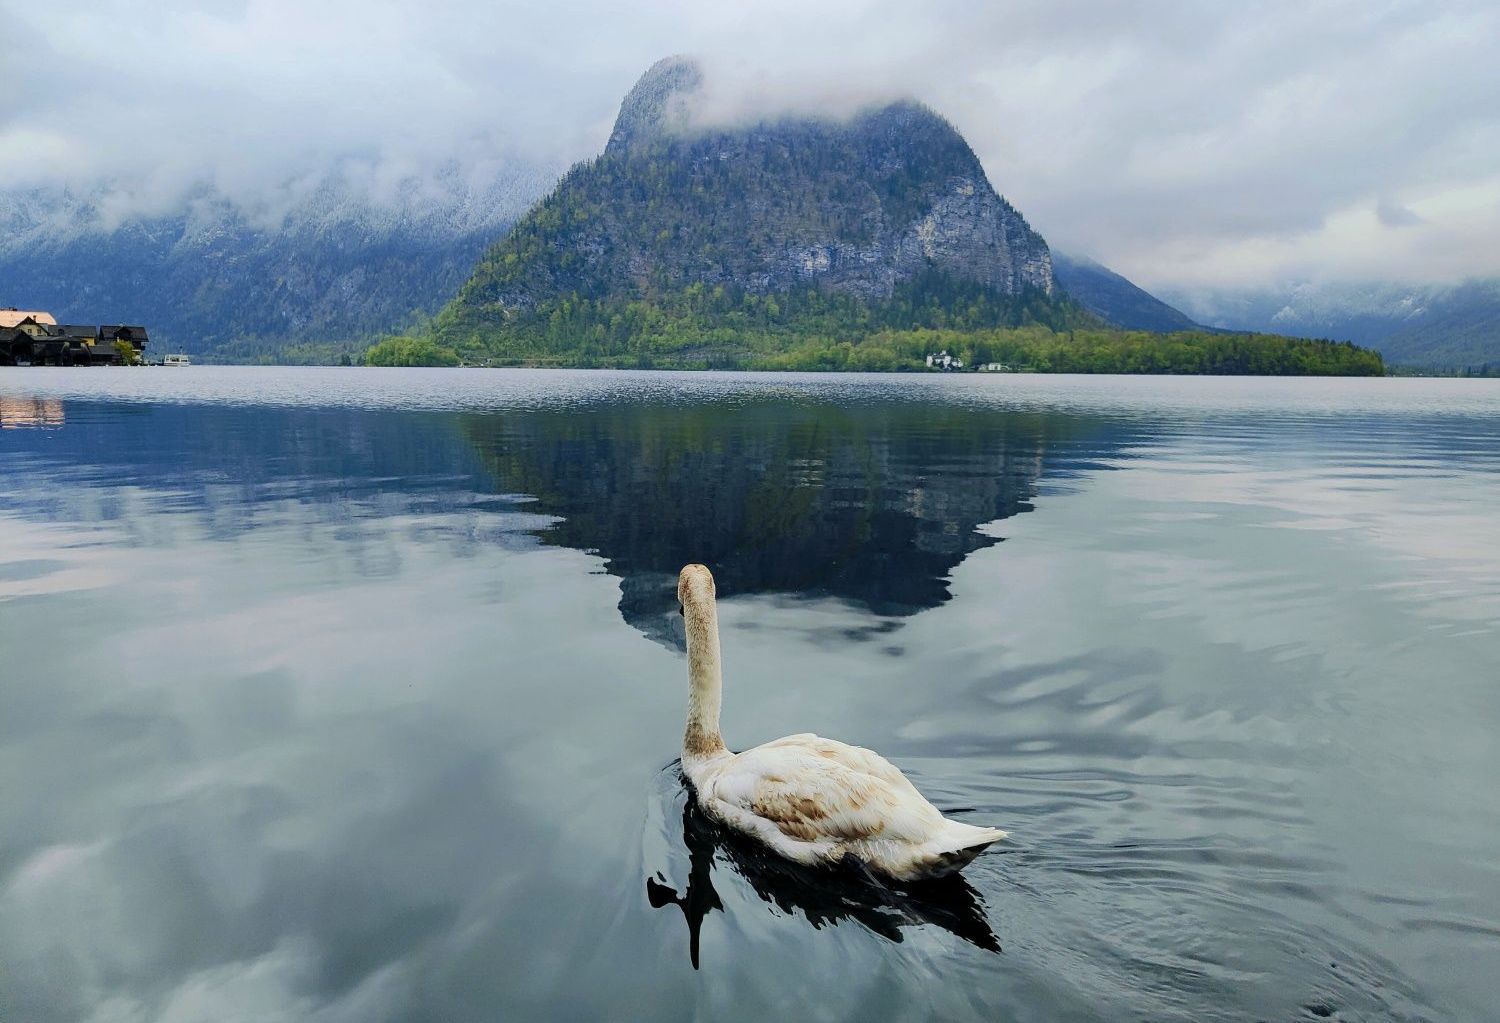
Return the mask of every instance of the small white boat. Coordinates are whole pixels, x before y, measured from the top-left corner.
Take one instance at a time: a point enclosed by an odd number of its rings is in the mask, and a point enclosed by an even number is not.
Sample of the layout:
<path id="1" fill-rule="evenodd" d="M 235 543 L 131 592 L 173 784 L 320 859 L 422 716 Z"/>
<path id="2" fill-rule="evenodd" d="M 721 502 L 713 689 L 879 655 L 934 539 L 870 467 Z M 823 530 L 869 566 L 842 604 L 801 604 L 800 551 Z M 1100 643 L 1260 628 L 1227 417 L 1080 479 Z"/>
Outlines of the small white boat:
<path id="1" fill-rule="evenodd" d="M 175 366 L 181 367 L 191 365 L 191 361 L 189 355 L 179 353 L 177 354 L 169 354 L 164 357 L 162 365 L 170 367 Z"/>

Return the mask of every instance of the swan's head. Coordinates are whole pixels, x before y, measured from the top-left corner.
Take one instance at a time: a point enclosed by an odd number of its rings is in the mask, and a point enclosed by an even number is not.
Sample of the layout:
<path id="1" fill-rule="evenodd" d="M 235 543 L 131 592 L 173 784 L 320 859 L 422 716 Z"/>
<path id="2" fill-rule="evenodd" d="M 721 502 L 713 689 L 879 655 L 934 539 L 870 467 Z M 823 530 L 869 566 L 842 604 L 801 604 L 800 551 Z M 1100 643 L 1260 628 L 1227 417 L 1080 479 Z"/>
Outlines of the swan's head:
<path id="1" fill-rule="evenodd" d="M 699 564 L 689 564 L 680 571 L 677 589 L 677 594 L 681 611 L 685 616 L 691 610 L 704 610 L 712 607 L 715 597 L 715 584 L 712 574 L 706 566 Z"/>

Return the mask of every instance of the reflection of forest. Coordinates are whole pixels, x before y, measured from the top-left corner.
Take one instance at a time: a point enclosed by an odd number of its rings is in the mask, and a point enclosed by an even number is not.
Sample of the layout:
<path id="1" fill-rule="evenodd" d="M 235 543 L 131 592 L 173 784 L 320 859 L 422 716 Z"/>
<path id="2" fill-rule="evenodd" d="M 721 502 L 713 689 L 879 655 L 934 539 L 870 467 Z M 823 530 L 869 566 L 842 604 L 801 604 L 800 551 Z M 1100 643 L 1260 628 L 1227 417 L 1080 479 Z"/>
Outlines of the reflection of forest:
<path id="1" fill-rule="evenodd" d="M 843 598 L 882 615 L 906 615 L 947 600 L 947 574 L 969 553 L 997 542 L 976 527 L 1027 510 L 1050 444 L 1083 428 L 1077 419 L 913 403 L 842 407 L 824 402 L 685 405 L 623 404 L 466 418 L 465 430 L 504 488 L 537 496 L 541 511 L 563 517 L 543 538 L 550 543 L 598 552 L 623 583 L 622 614 L 654 639 L 670 638 L 676 570 L 687 561 L 702 561 L 714 568 L 721 595 L 768 592 Z"/>

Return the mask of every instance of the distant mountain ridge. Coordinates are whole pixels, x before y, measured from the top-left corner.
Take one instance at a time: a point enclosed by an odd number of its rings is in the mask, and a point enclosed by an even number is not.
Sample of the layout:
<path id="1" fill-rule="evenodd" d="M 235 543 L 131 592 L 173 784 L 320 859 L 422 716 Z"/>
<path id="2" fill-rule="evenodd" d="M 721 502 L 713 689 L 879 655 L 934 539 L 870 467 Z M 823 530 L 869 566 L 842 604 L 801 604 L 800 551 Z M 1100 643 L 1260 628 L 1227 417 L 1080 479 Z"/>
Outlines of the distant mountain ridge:
<path id="1" fill-rule="evenodd" d="M 1327 283 L 1304 282 L 1262 288 L 1177 288 L 1161 290 L 1177 305 L 1206 324 L 1229 329 L 1245 329 L 1346 340 L 1377 348 L 1391 364 L 1448 369 L 1500 365 L 1500 279 L 1476 279 L 1457 284 L 1417 284 L 1389 282 Z"/>
<path id="2" fill-rule="evenodd" d="M 218 361 L 323 361 L 360 356 L 377 338 L 399 332 L 418 336 L 391 357 L 410 361 L 852 369 L 911 368 L 934 345 L 963 346 L 967 363 L 1006 362 L 980 333 L 1038 326 L 1072 341 L 1076 330 L 1200 331 L 1193 318 L 1089 259 L 1058 255 L 991 183 L 974 152 L 952 124 L 918 102 L 898 101 L 840 118 L 773 114 L 714 125 L 699 101 L 705 73 L 692 59 L 669 58 L 651 67 L 624 99 L 603 153 L 556 180 L 542 168 L 517 163 L 481 176 L 454 163 L 375 186 L 376 169 L 353 158 L 255 199 L 201 185 L 158 212 L 119 214 L 120 196 L 105 184 L 88 193 L 55 188 L 0 192 L 0 304 L 51 310 L 61 321 L 142 323 L 152 331 L 152 354 L 181 350 Z M 1206 362 L 1145 351 L 1118 365 L 1294 366 L 1221 354 Z M 1197 317 L 1220 325 L 1296 333 L 1293 324 Z M 1021 363 L 1078 366 L 1077 354 L 1049 353 Z M 1435 316 L 1429 325 L 1449 338 L 1462 327 Z M 1415 335 L 1409 345 L 1430 354 L 1434 343 Z M 1118 350 L 1155 339 L 1109 341 Z"/>
<path id="3" fill-rule="evenodd" d="M 1110 324 L 1128 330 L 1143 330 L 1161 333 L 1201 329 L 1199 324 L 1189 316 L 1146 291 L 1116 272 L 1086 257 L 1066 254 L 1053 250 L 1052 254 L 1055 276 L 1059 285 L 1085 308 Z"/>
<path id="4" fill-rule="evenodd" d="M 1041 236 L 994 190 L 972 149 L 946 120 L 915 102 L 897 102 L 841 120 L 785 116 L 729 127 L 696 124 L 693 104 L 703 73 L 690 59 L 670 58 L 651 67 L 625 98 L 603 154 L 576 167 L 488 253 L 437 322 L 438 337 L 466 352 L 518 357 L 621 356 L 643 335 L 659 348 L 715 344 L 715 327 L 756 326 L 765 334 L 809 335 L 825 329 L 855 334 L 884 326 L 989 326 L 1015 322 L 1059 322 L 1084 314 L 1056 289 L 1050 251 Z"/>
<path id="5" fill-rule="evenodd" d="M 451 164 L 428 178 L 407 177 L 382 196 L 335 170 L 274 210 L 258 209 L 208 186 L 196 188 L 166 212 L 113 219 L 108 195 L 46 188 L 0 194 L 0 303 L 48 309 L 67 321 L 133 322 L 148 325 L 156 352 L 176 350 L 242 360 L 278 355 L 289 343 L 339 342 L 356 354 L 376 335 L 408 327 L 437 311 L 455 292 L 483 251 L 524 211 L 550 180 L 546 174 L 519 165 L 474 184 Z"/>

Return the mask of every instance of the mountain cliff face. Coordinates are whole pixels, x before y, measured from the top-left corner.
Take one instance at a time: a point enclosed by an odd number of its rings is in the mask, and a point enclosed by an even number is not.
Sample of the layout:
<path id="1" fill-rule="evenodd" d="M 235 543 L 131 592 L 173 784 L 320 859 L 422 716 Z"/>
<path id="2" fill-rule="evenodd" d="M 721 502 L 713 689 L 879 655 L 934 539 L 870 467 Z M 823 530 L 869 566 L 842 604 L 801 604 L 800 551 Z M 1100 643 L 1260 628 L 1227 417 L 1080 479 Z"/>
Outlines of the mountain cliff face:
<path id="1" fill-rule="evenodd" d="M 891 104 L 843 122 L 785 118 L 736 129 L 706 129 L 695 124 L 693 98 L 704 81 L 697 65 L 683 58 L 667 58 L 652 67 L 624 100 L 604 156 L 627 162 L 668 157 L 684 163 L 692 192 L 716 183 L 730 200 L 742 198 L 755 223 L 747 223 L 749 247 L 726 248 L 727 266 L 678 251 L 665 261 L 670 276 L 713 283 L 728 279 L 744 282 L 752 290 L 784 290 L 809 281 L 866 298 L 889 298 L 896 284 L 931 268 L 1011 295 L 1029 286 L 1050 294 L 1053 288 L 1052 262 L 1045 242 L 991 186 L 977 157 L 952 125 L 913 101 Z M 630 223 L 615 222 L 600 233 L 631 247 Z M 651 261 L 648 247 L 626 254 L 639 264 Z M 712 242 L 719 225 L 708 222 L 704 240 Z"/>
<path id="2" fill-rule="evenodd" d="M 572 170 L 552 193 L 489 252 L 439 322 L 439 333 L 454 344 L 535 352 L 593 335 L 609 350 L 611 320 L 639 301 L 677 322 L 690 313 L 705 313 L 694 333 L 710 329 L 702 301 L 690 289 L 717 292 L 714 322 L 722 324 L 731 304 L 769 330 L 809 328 L 810 319 L 851 334 L 900 318 L 902 325 L 995 325 L 1058 313 L 1066 304 L 1056 289 L 1048 245 L 991 186 L 975 154 L 950 123 L 915 102 L 894 103 L 841 121 L 787 117 L 726 126 L 699 124 L 700 68 L 677 57 L 654 65 L 627 96 L 603 155 Z M 755 301 L 762 296 L 794 296 L 787 301 Z"/>
<path id="3" fill-rule="evenodd" d="M 148 325 L 156 352 L 180 350 L 242 360 L 279 355 L 287 344 L 334 341 L 356 352 L 374 335 L 404 328 L 437 311 L 459 287 L 479 257 L 545 187 L 546 176 L 529 170 L 503 173 L 475 185 L 451 167 L 429 179 L 407 179 L 382 197 L 335 172 L 271 211 L 204 186 L 164 213 L 115 219 L 109 212 L 110 195 L 44 190 L 0 194 L 0 305 L 47 309 L 64 322 L 128 322 Z"/>

